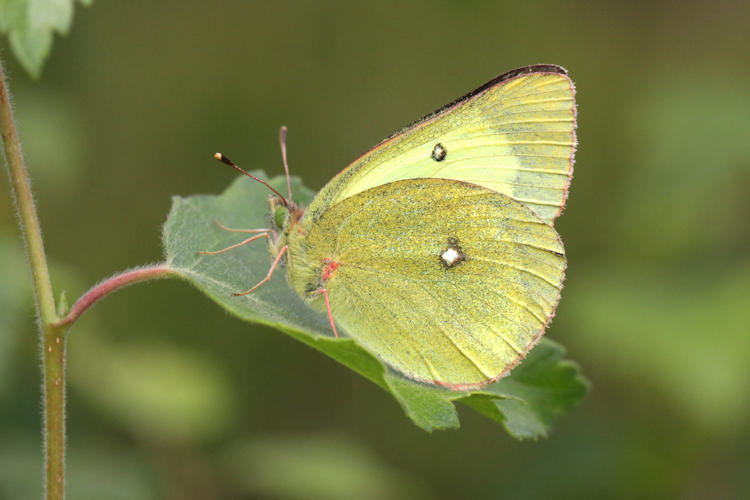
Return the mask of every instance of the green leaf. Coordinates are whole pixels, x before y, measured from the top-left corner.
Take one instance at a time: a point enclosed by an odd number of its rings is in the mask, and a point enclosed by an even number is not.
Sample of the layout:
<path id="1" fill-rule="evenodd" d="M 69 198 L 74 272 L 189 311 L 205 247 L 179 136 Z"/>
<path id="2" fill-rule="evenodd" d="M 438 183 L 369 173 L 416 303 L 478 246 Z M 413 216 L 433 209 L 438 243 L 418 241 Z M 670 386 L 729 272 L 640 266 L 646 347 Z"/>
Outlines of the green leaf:
<path id="1" fill-rule="evenodd" d="M 33 78 L 39 78 L 44 61 L 49 54 L 52 45 L 53 33 L 64 35 L 68 33 L 71 25 L 73 16 L 74 0 L 0 0 L 0 31 L 8 34 L 13 51 L 20 62 Z M 81 4 L 91 5 L 91 0 L 81 0 Z"/>
<path id="2" fill-rule="evenodd" d="M 318 350 L 369 379 L 393 395 L 413 422 L 427 431 L 460 427 L 455 402 L 460 401 L 503 425 L 511 435 L 519 439 L 545 436 L 556 417 L 570 408 L 587 393 L 588 385 L 574 364 L 563 360 L 564 348 L 551 341 L 544 339 L 510 376 L 481 390 L 456 392 L 406 379 L 386 366 L 374 355 L 349 338 L 334 338 L 326 316 L 308 307 L 287 283 L 283 270 L 275 273 L 270 280 L 248 296 L 235 297 L 233 293 L 246 290 L 266 276 L 271 262 L 265 240 L 257 241 L 218 255 L 199 255 L 197 251 L 224 248 L 249 236 L 222 230 L 215 221 L 231 228 L 257 229 L 267 227 L 268 189 L 243 177 L 237 179 L 221 196 L 199 195 L 187 198 L 175 197 L 164 230 L 163 238 L 167 261 L 177 272 L 224 308 L 240 318 L 274 327 Z M 291 185 L 296 200 L 305 206 L 315 194 L 294 177 Z M 284 178 L 275 178 L 269 182 L 282 192 L 286 189 Z M 263 172 L 253 172 L 260 178 L 267 178 Z"/>
<path id="3" fill-rule="evenodd" d="M 589 384 L 581 375 L 577 363 L 562 359 L 566 351 L 560 344 L 548 339 L 544 339 L 529 354 L 525 360 L 507 377 L 487 387 L 486 391 L 499 395 L 501 399 L 477 398 L 473 396 L 462 401 L 487 416 L 503 424 L 510 434 L 520 439 L 534 438 L 547 435 L 548 430 L 556 418 L 571 409 L 588 392 Z"/>

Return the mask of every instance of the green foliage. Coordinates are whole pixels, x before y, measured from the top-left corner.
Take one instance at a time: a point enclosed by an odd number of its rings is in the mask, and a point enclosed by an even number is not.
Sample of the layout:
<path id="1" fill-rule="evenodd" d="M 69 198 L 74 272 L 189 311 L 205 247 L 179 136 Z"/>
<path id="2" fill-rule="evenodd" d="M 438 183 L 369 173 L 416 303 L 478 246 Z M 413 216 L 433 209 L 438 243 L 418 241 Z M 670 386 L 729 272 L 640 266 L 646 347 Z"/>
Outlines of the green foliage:
<path id="1" fill-rule="evenodd" d="M 14 53 L 23 66 L 33 78 L 39 78 L 44 62 L 51 50 L 54 32 L 63 35 L 68 34 L 73 18 L 74 0 L 0 0 L 0 32 L 7 33 Z M 79 0 L 81 4 L 88 6 L 94 0 Z"/>
<path id="2" fill-rule="evenodd" d="M 164 228 L 164 244 L 169 265 L 220 305 L 240 318 L 278 328 L 300 341 L 322 352 L 369 379 L 394 396 L 414 423 L 427 431 L 460 427 L 454 402 L 460 401 L 503 424 L 510 434 L 518 439 L 535 438 L 546 434 L 555 417 L 573 406 L 587 392 L 587 384 L 574 364 L 562 360 L 564 348 L 549 340 L 543 340 L 510 376 L 481 390 L 454 392 L 409 380 L 392 371 L 375 356 L 349 338 L 333 338 L 326 316 L 309 308 L 287 283 L 282 269 L 250 296 L 235 297 L 232 293 L 245 290 L 262 279 L 268 272 L 270 260 L 264 239 L 218 255 L 199 255 L 197 251 L 221 248 L 240 241 L 243 235 L 222 230 L 213 221 L 229 227 L 250 229 L 267 227 L 267 189 L 261 185 L 240 177 L 220 196 L 201 195 L 188 198 L 176 197 Z M 314 194 L 294 178 L 292 188 L 296 199 L 306 205 Z M 283 178 L 275 178 L 270 183 L 282 191 L 285 187 Z M 254 172 L 258 177 L 265 178 L 263 172 Z"/>

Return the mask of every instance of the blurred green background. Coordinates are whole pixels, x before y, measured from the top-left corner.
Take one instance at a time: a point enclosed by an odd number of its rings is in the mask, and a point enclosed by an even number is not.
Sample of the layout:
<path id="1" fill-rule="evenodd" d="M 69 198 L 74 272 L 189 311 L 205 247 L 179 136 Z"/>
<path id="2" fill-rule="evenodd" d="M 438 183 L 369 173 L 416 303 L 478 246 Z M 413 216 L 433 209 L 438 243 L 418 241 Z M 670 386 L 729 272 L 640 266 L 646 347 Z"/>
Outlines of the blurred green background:
<path id="1" fill-rule="evenodd" d="M 96 281 L 121 269 L 161 260 L 160 231 L 173 194 L 219 193 L 234 177 L 210 157 L 220 150 L 245 167 L 281 172 L 277 127 L 288 125 L 290 168 L 316 190 L 352 159 L 390 133 L 508 69 L 541 61 L 566 66 L 578 88 L 580 145 L 568 208 L 556 225 L 566 244 L 570 263 L 562 303 L 547 335 L 563 343 L 594 385 L 591 393 L 544 441 L 519 443 L 509 438 L 499 426 L 464 408 L 461 430 L 429 435 L 410 423 L 392 398 L 364 379 L 279 332 L 236 320 L 183 282 L 163 281 L 129 288 L 95 306 L 73 328 L 68 347 L 69 498 L 553 498 L 750 498 L 750 139 L 750 4 L 743 2 L 471 2 L 202 2 L 198 1 L 102 2 L 77 10 L 70 36 L 57 39 L 40 82 L 29 81 L 3 40 L 1 47 L 34 187 L 56 291 L 66 289 L 71 302 Z M 39 358 L 30 286 L 5 175 L 0 185 L 0 498 L 37 498 L 41 493 Z"/>

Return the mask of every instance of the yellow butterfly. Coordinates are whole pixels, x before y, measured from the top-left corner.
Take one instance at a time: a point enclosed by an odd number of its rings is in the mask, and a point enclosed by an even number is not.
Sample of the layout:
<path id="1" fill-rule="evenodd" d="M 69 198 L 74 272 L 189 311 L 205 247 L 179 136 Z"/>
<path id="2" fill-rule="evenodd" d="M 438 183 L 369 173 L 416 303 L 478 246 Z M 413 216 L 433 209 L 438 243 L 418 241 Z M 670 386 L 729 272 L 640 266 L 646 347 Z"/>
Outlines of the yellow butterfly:
<path id="1" fill-rule="evenodd" d="M 334 334 L 338 336 L 337 326 L 396 370 L 413 379 L 458 390 L 481 387 L 506 375 L 540 339 L 553 315 L 560 296 L 566 262 L 563 245 L 552 225 L 564 206 L 572 174 L 576 137 L 576 111 L 573 84 L 561 66 L 536 64 L 505 73 L 424 118 L 371 149 L 334 177 L 305 209 L 276 191 L 270 201 L 273 226 L 230 248 L 261 238 L 268 239 L 274 261 L 267 277 L 244 294 L 248 294 L 267 281 L 278 265 L 285 262 L 290 285 L 313 307 L 326 312 Z M 287 173 L 285 129 L 281 131 L 282 152 Z M 218 158 L 245 173 L 219 153 Z"/>

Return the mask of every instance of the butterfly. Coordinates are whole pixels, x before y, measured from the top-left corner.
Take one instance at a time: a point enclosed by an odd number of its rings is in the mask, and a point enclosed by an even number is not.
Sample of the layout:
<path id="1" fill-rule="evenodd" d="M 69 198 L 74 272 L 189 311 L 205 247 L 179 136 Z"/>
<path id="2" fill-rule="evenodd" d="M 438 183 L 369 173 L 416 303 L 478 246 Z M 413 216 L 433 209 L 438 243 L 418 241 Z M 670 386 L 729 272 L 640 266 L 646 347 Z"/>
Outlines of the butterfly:
<path id="1" fill-rule="evenodd" d="M 335 176 L 305 208 L 294 203 L 290 187 L 286 196 L 244 171 L 218 152 L 217 158 L 272 188 L 274 194 L 269 198 L 271 229 L 244 230 L 254 235 L 235 245 L 208 254 L 220 253 L 264 237 L 268 242 L 273 262 L 267 276 L 248 291 L 236 295 L 247 295 L 269 280 L 276 269 L 285 265 L 290 286 L 312 307 L 326 314 L 335 337 L 340 329 L 400 373 L 412 379 L 458 391 L 479 388 L 503 377 L 524 358 L 546 330 L 559 301 L 566 265 L 563 243 L 552 225 L 566 203 L 576 148 L 576 111 L 574 86 L 563 67 L 543 64 L 520 68 L 503 74 L 423 118 L 372 148 Z M 286 128 L 281 129 L 282 158 L 289 179 L 286 150 Z"/>

